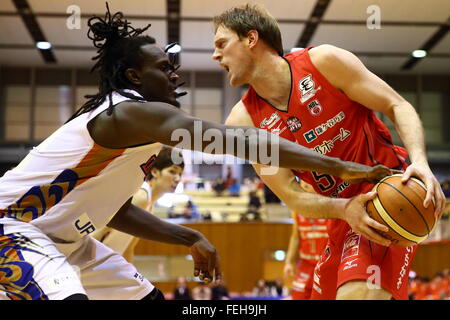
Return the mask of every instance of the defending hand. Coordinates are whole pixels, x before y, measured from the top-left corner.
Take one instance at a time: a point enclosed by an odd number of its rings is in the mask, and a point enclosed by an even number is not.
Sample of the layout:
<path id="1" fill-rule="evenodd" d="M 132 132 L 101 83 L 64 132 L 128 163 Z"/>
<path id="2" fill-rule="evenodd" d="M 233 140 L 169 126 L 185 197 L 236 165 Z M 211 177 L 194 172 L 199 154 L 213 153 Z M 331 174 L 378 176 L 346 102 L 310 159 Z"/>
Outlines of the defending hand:
<path id="1" fill-rule="evenodd" d="M 216 250 L 210 243 L 206 238 L 202 237 L 202 238 L 193 244 L 190 248 L 191 254 L 193 258 L 194 262 L 194 276 L 198 277 L 206 283 L 209 283 L 215 279 L 220 279 L 222 276 L 220 267 L 220 263 L 218 254 Z"/>
<path id="2" fill-rule="evenodd" d="M 351 162 L 348 162 L 349 166 L 346 166 L 345 171 L 339 176 L 344 180 L 352 184 L 365 182 L 376 183 L 385 177 L 397 173 L 402 173 L 400 170 L 390 169 L 382 165 L 378 165 L 373 167 Z"/>

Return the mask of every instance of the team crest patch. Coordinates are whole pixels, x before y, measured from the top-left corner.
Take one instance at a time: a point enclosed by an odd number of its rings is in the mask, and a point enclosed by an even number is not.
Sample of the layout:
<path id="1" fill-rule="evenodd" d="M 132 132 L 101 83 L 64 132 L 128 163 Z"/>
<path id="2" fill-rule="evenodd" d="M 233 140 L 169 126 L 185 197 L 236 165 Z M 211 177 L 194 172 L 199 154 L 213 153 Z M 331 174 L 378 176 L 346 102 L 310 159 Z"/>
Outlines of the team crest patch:
<path id="1" fill-rule="evenodd" d="M 321 89 L 321 87 L 320 86 L 316 88 L 315 87 L 315 83 L 313 79 L 311 73 L 300 80 L 298 84 L 298 87 L 301 93 L 301 103 L 304 103 L 315 95 L 317 91 Z"/>
<path id="2" fill-rule="evenodd" d="M 319 115 L 322 111 L 322 109 L 323 109 L 321 105 L 318 101 L 319 100 L 314 100 L 308 104 L 308 109 L 311 114 L 315 116 Z"/>
<path id="3" fill-rule="evenodd" d="M 301 121 L 296 117 L 294 116 L 290 116 L 286 121 L 286 123 L 288 127 L 291 132 L 295 132 L 299 130 L 302 126 Z"/>

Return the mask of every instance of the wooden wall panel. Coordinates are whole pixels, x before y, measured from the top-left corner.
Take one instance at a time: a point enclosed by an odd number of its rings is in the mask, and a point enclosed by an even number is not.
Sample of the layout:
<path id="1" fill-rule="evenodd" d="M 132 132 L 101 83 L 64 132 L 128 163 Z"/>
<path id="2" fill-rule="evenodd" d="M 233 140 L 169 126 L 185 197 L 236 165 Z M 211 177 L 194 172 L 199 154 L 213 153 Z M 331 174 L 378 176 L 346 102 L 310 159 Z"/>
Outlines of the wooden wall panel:
<path id="1" fill-rule="evenodd" d="M 249 222 L 233 224 L 229 223 L 191 224 L 186 226 L 197 230 L 204 234 L 216 248 L 220 254 L 222 269 L 227 285 L 230 290 L 240 292 L 253 290 L 252 289 L 257 279 L 263 277 L 265 256 L 268 250 L 287 249 L 291 228 L 290 224 L 256 223 Z M 141 240 L 137 245 L 135 253 L 138 255 L 181 255 L 190 253 L 188 248 L 182 246 L 168 245 L 150 241 Z"/>
<path id="2" fill-rule="evenodd" d="M 422 245 L 418 248 L 412 264 L 412 268 L 418 275 L 430 278 L 431 279 L 436 273 L 446 269 L 450 268 L 450 241 L 445 243 L 433 243 Z"/>
<path id="3" fill-rule="evenodd" d="M 291 229 L 291 224 L 261 223 L 210 223 L 185 225 L 203 233 L 216 248 L 220 255 L 222 268 L 228 288 L 232 291 L 240 292 L 251 291 L 256 281 L 267 273 L 267 252 L 279 249 L 287 250 Z M 420 246 L 413 261 L 412 268 L 420 275 L 431 277 L 437 272 L 450 267 L 450 243 L 445 244 L 429 244 Z M 190 253 L 187 247 L 170 245 L 141 240 L 136 247 L 136 255 L 182 255 Z M 161 288 L 174 288 L 174 282 L 170 283 L 161 283 Z"/>

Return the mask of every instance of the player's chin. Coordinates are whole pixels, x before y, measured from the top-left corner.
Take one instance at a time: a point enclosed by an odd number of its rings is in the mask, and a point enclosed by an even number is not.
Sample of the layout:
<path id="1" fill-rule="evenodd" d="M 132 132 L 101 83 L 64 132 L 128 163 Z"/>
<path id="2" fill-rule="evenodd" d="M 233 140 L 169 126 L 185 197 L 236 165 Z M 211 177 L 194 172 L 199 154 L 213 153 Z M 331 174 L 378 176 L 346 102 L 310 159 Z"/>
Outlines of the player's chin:
<path id="1" fill-rule="evenodd" d="M 244 85 L 245 83 L 237 76 L 233 74 L 231 75 L 230 76 L 229 81 L 230 85 L 234 87 Z"/>
<path id="2" fill-rule="evenodd" d="M 241 86 L 245 84 L 242 80 L 241 82 L 240 80 L 233 77 L 234 78 L 231 78 L 229 82 L 230 84 L 230 86 L 237 87 L 237 86 Z"/>
<path id="3" fill-rule="evenodd" d="M 169 97 L 167 100 L 168 103 L 178 108 L 180 108 L 180 102 L 174 97 Z"/>

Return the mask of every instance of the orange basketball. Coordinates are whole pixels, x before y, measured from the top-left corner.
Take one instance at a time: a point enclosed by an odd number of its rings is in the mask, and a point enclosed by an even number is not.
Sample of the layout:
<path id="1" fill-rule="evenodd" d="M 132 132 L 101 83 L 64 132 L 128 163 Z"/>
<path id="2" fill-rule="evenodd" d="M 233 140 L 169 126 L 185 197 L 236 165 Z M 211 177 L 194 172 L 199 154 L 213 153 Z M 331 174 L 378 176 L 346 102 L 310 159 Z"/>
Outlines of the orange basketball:
<path id="1" fill-rule="evenodd" d="M 366 209 L 370 217 L 389 228 L 388 232 L 377 231 L 386 238 L 392 241 L 392 244 L 405 247 L 417 244 L 424 241 L 435 227 L 436 221 L 434 213 L 435 208 L 434 203 L 430 204 L 427 209 L 423 206 L 423 202 L 426 196 L 426 188 L 424 183 L 416 178 L 410 178 L 404 185 L 401 181 L 402 174 L 396 174 L 382 179 L 374 188 L 377 193 L 377 197 L 373 200 L 368 201 Z"/>

